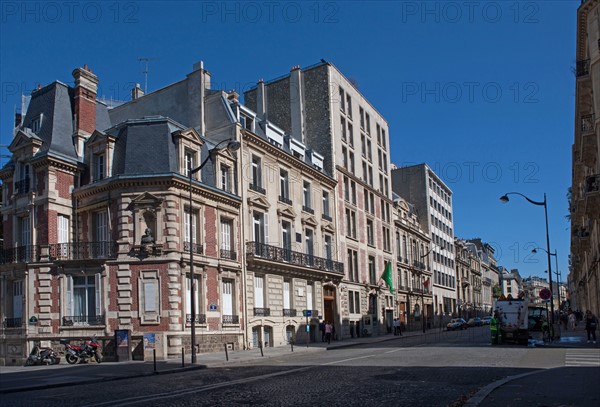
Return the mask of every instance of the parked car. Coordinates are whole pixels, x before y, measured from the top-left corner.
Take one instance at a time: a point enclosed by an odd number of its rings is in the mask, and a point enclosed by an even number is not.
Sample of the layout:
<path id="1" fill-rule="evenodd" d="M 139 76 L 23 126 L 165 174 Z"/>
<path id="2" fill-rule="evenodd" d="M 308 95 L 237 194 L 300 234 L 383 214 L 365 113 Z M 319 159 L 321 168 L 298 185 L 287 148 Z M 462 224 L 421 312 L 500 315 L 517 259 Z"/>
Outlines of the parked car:
<path id="1" fill-rule="evenodd" d="M 483 324 L 487 325 L 491 325 L 490 324 L 492 317 L 493 316 L 486 316 L 482 318 L 482 320 Z"/>
<path id="2" fill-rule="evenodd" d="M 467 323 L 468 326 L 471 327 L 481 326 L 483 325 L 483 321 L 478 317 L 474 317 L 476 318 L 470 318 Z"/>
<path id="3" fill-rule="evenodd" d="M 450 321 L 447 325 L 447 331 L 461 329 L 467 329 L 467 325 L 466 321 L 462 318 L 455 318 Z"/>

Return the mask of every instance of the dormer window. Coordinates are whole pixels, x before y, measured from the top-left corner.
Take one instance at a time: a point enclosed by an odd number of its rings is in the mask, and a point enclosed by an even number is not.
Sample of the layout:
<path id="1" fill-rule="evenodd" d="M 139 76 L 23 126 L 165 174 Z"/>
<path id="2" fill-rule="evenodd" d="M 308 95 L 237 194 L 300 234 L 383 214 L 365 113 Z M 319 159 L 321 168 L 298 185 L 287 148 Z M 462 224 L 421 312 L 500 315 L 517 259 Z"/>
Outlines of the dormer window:
<path id="1" fill-rule="evenodd" d="M 254 119 L 251 117 L 240 113 L 240 123 L 244 129 L 251 131 L 254 131 Z"/>
<path id="2" fill-rule="evenodd" d="M 189 149 L 186 149 L 184 155 L 184 162 L 185 166 L 184 169 L 186 177 L 190 177 L 190 171 L 195 168 L 196 161 L 195 156 L 195 152 Z"/>
<path id="3" fill-rule="evenodd" d="M 93 179 L 96 181 L 102 180 L 105 176 L 105 155 L 104 153 L 100 153 L 98 154 L 94 154 L 93 159 L 93 168 L 94 170 L 93 175 Z"/>
<path id="4" fill-rule="evenodd" d="M 221 189 L 224 191 L 231 192 L 231 182 L 230 175 L 231 169 L 228 165 L 221 164 L 220 167 L 220 175 Z"/>
<path id="5" fill-rule="evenodd" d="M 40 115 L 32 120 L 31 124 L 31 128 L 32 132 L 37 134 L 40 130 L 42 121 L 42 116 Z"/>

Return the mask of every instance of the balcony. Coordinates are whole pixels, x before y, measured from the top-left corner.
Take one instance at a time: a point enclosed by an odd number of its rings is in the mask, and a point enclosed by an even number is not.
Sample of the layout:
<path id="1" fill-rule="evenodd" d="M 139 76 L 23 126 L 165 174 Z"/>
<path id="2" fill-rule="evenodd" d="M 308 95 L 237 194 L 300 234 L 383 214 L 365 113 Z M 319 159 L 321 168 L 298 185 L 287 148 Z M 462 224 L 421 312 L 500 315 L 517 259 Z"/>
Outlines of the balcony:
<path id="1" fill-rule="evenodd" d="M 398 287 L 398 291 L 402 291 L 406 292 L 410 291 L 409 287 L 405 285 L 399 285 Z"/>
<path id="2" fill-rule="evenodd" d="M 253 183 L 252 182 L 249 186 L 250 190 L 252 190 L 259 193 L 264 195 L 266 192 L 264 188 L 257 184 Z"/>
<path id="3" fill-rule="evenodd" d="M 254 308 L 254 316 L 270 316 L 270 308 Z"/>
<path id="4" fill-rule="evenodd" d="M 104 242 L 90 242 L 68 243 L 62 243 L 49 245 L 49 256 L 52 261 L 61 260 L 78 260 L 101 259 L 113 259 L 117 257 L 118 248 L 116 242 L 102 241 Z"/>
<path id="5" fill-rule="evenodd" d="M 420 270 L 424 270 L 426 269 L 426 265 L 422 262 L 418 261 L 414 260 L 416 261 L 413 261 L 413 267 Z"/>
<path id="6" fill-rule="evenodd" d="M 203 254 L 203 245 L 201 244 L 192 243 L 191 246 L 192 249 L 194 254 Z M 190 251 L 190 242 L 184 242 L 184 251 L 189 253 Z"/>
<path id="7" fill-rule="evenodd" d="M 297 315 L 297 310 L 295 309 L 283 309 L 283 316 L 286 317 L 296 317 Z"/>
<path id="8" fill-rule="evenodd" d="M 29 178 L 28 178 L 15 182 L 15 194 L 24 194 L 29 192 L 30 188 L 30 182 Z"/>
<path id="9" fill-rule="evenodd" d="M 312 269 L 321 270 L 332 272 L 340 275 L 344 275 L 344 267 L 343 263 L 324 258 L 298 252 L 288 249 L 264 244 L 256 242 L 248 242 L 246 245 L 247 254 L 250 256 L 280 263 L 312 268 Z"/>
<path id="10" fill-rule="evenodd" d="M 61 325 L 65 327 L 76 326 L 105 326 L 105 320 L 104 315 L 78 315 L 76 316 L 63 316 L 62 319 Z"/>
<path id="11" fill-rule="evenodd" d="M 235 251 L 223 249 L 220 249 L 220 258 L 223 259 L 235 261 L 237 260 L 237 254 Z"/>
<path id="12" fill-rule="evenodd" d="M 0 250 L 0 264 L 20 263 L 24 263 L 37 262 L 40 260 L 39 253 L 39 247 L 32 245 L 26 245 L 24 246 L 18 246 L 14 248 L 4 249 Z"/>
<path id="13" fill-rule="evenodd" d="M 590 60 L 588 59 L 584 60 L 580 60 L 576 62 L 576 77 L 578 78 L 589 75 L 589 72 Z"/>
<path id="14" fill-rule="evenodd" d="M 196 314 L 195 319 L 195 324 L 198 325 L 198 324 L 203 325 L 207 323 L 206 314 Z M 186 314 L 186 325 L 191 325 L 191 321 L 192 319 L 191 314 Z"/>
<path id="15" fill-rule="evenodd" d="M 292 200 L 287 197 L 279 195 L 279 202 L 281 202 L 288 205 L 292 205 Z"/>
<path id="16" fill-rule="evenodd" d="M 3 325 L 4 328 L 21 328 L 23 325 L 23 319 L 20 317 L 16 318 L 5 318 Z"/>
<path id="17" fill-rule="evenodd" d="M 223 315 L 222 318 L 222 324 L 225 325 L 239 325 L 239 316 L 237 315 Z"/>
<path id="18" fill-rule="evenodd" d="M 314 214 L 314 209 L 305 205 L 302 206 L 302 211 L 312 214 Z"/>

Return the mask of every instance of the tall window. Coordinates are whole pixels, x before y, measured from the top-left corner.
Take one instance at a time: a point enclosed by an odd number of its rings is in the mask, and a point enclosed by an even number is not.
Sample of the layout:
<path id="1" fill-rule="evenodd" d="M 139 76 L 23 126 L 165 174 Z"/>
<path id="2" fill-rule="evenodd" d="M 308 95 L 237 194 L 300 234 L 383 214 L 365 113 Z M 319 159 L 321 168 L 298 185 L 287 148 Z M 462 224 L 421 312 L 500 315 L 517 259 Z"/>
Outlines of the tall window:
<path id="1" fill-rule="evenodd" d="M 358 291 L 354 291 L 350 290 L 349 292 L 348 290 L 349 298 L 348 296 L 349 304 L 349 313 L 354 314 L 359 314 L 361 313 L 360 308 L 360 294 Z"/>
<path id="2" fill-rule="evenodd" d="M 105 176 L 105 156 L 102 152 L 102 154 L 96 154 L 93 156 L 94 166 L 94 177 L 93 177 L 95 181 L 102 180 Z"/>
<path id="3" fill-rule="evenodd" d="M 66 316 L 75 323 L 80 324 L 86 324 L 96 322 L 96 317 L 101 315 L 101 284 L 100 273 L 93 275 L 85 275 L 83 276 L 75 275 L 67 277 L 67 292 Z"/>
<path id="4" fill-rule="evenodd" d="M 195 154 L 192 150 L 188 149 L 185 149 L 184 156 L 184 163 L 185 167 L 184 169 L 186 177 L 189 177 L 190 173 L 191 170 L 195 168 L 196 163 L 195 162 Z"/>
<path id="5" fill-rule="evenodd" d="M 291 250 L 292 246 L 291 247 L 292 237 L 291 226 L 290 222 L 284 221 L 282 221 L 282 247 L 287 250 Z M 285 253 L 285 254 L 288 258 L 290 255 L 289 253 Z M 288 259 L 285 260 L 289 260 L 289 257 Z"/>
<path id="6" fill-rule="evenodd" d="M 303 206 L 307 208 L 312 208 L 311 199 L 311 186 L 310 182 L 304 180 L 303 185 Z"/>
<path id="7" fill-rule="evenodd" d="M 348 249 L 347 255 L 348 273 L 348 279 L 353 282 L 359 282 L 358 265 L 358 252 L 352 249 Z"/>
<path id="8" fill-rule="evenodd" d="M 289 200 L 290 196 L 289 195 L 289 177 L 288 172 L 282 169 L 281 171 L 280 169 L 280 194 L 281 198 L 285 201 Z"/>
<path id="9" fill-rule="evenodd" d="M 367 219 L 366 223 L 367 243 L 369 245 L 374 246 L 374 229 L 373 220 L 369 219 Z"/>
<path id="10" fill-rule="evenodd" d="M 283 308 L 286 309 L 290 309 L 292 308 L 291 299 L 291 284 L 290 280 L 286 279 L 283 284 Z"/>
<path id="11" fill-rule="evenodd" d="M 184 218 L 184 242 L 189 243 L 195 244 L 198 240 L 198 217 L 196 211 L 192 211 L 188 208 L 186 208 Z M 190 229 L 190 223 L 191 225 L 191 232 Z"/>
<path id="12" fill-rule="evenodd" d="M 23 280 L 16 280 L 18 281 L 13 281 L 12 286 L 12 306 L 13 304 L 12 313 L 12 317 L 16 319 L 21 319 L 23 316 Z M 15 320 L 12 325 L 20 325 L 20 321 Z"/>
<path id="13" fill-rule="evenodd" d="M 258 243 L 268 244 L 268 214 L 262 213 L 263 212 L 253 211 L 253 240 Z"/>
<path id="14" fill-rule="evenodd" d="M 353 210 L 346 208 L 346 236 L 356 239 L 356 214 Z"/>
<path id="15" fill-rule="evenodd" d="M 324 238 L 324 257 L 328 260 L 332 260 L 332 239 L 331 235 L 325 235 Z"/>
<path id="16" fill-rule="evenodd" d="M 343 141 L 347 141 L 347 135 L 346 124 L 346 120 L 343 118 L 340 119 L 341 131 L 341 137 Z"/>
<path id="17" fill-rule="evenodd" d="M 308 283 L 306 287 L 307 292 L 306 299 L 306 309 L 312 310 L 314 308 L 313 305 L 314 305 L 313 300 L 313 294 L 314 288 L 313 284 Z"/>
<path id="18" fill-rule="evenodd" d="M 312 257 L 314 254 L 314 233 L 312 229 L 307 228 L 305 231 L 305 246 L 306 254 Z"/>
<path id="19" fill-rule="evenodd" d="M 230 192 L 232 191 L 231 186 L 231 178 L 230 180 L 231 169 L 229 166 L 222 164 L 220 166 L 220 175 L 221 189 L 225 191 Z"/>
<path id="20" fill-rule="evenodd" d="M 346 106 L 347 110 L 346 112 L 349 118 L 352 118 L 352 105 L 351 98 L 349 94 L 346 94 Z"/>
<path id="21" fill-rule="evenodd" d="M 330 216 L 330 211 L 329 192 L 324 190 L 322 192 L 322 205 L 323 203 L 322 211 L 324 212 L 322 212 L 324 216 Z"/>
<path id="22" fill-rule="evenodd" d="M 252 185 L 256 187 L 262 187 L 262 171 L 261 158 L 253 155 L 252 158 Z"/>
<path id="23" fill-rule="evenodd" d="M 221 219 L 221 249 L 229 254 L 233 249 L 233 237 L 232 232 L 233 226 L 232 228 L 233 221 L 230 219 Z"/>
<path id="24" fill-rule="evenodd" d="M 202 309 L 201 302 L 201 297 L 199 293 L 201 289 L 200 280 L 201 282 L 201 276 L 195 273 L 194 280 L 194 294 L 193 292 L 195 307 L 196 315 L 200 314 L 198 311 Z M 188 274 L 186 278 L 186 320 L 189 324 L 191 321 L 191 303 L 192 299 L 191 280 Z M 199 321 L 198 317 L 196 321 Z"/>
<path id="25" fill-rule="evenodd" d="M 230 279 L 222 279 L 222 299 L 223 303 L 221 312 L 223 316 L 228 315 L 235 315 L 234 310 L 234 281 Z"/>
<path id="26" fill-rule="evenodd" d="M 343 113 L 345 110 L 345 94 L 344 90 L 340 87 L 339 88 L 339 95 L 340 109 Z"/>
<path id="27" fill-rule="evenodd" d="M 62 215 L 58 215 L 57 220 L 57 242 L 59 245 L 59 249 L 58 256 L 63 258 L 68 256 L 68 247 L 70 231 L 69 228 L 69 217 Z"/>
<path id="28" fill-rule="evenodd" d="M 369 283 L 373 285 L 377 283 L 377 277 L 375 267 L 375 257 L 373 256 L 369 256 L 368 259 Z"/>
<path id="29" fill-rule="evenodd" d="M 264 276 L 255 276 L 254 281 L 254 306 L 257 308 L 264 308 L 264 285 L 265 287 L 264 280 Z"/>

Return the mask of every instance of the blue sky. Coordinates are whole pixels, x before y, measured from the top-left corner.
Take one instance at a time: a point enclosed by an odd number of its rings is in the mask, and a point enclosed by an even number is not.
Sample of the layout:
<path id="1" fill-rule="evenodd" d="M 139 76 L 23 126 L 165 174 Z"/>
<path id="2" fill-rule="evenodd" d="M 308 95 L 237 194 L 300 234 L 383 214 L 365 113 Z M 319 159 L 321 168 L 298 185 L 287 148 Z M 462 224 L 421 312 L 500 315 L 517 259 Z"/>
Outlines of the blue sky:
<path id="1" fill-rule="evenodd" d="M 147 89 L 154 90 L 184 78 L 196 61 L 203 60 L 216 88 L 245 90 L 262 78 L 267 80 L 287 73 L 293 65 L 308 66 L 323 58 L 335 64 L 346 76 L 356 81 L 360 90 L 389 122 L 393 163 L 400 165 L 427 162 L 454 192 L 454 224 L 457 237 L 479 237 L 495 246 L 500 265 L 521 270 L 522 275 L 543 275 L 547 267 L 545 255 L 528 256 L 532 247 L 545 247 L 544 210 L 516 196 L 506 205 L 497 199 L 505 192 L 518 191 L 538 201 L 547 193 L 551 250 L 558 250 L 559 267 L 565 280 L 570 242 L 566 193 L 571 181 L 571 150 L 574 123 L 575 47 L 577 1 L 369 2 L 207 2 L 114 1 L 90 2 L 1 2 L 0 39 L 0 71 L 1 95 L 0 128 L 3 144 L 10 144 L 14 109 L 23 94 L 57 79 L 72 85 L 71 70 L 86 63 L 100 78 L 99 97 L 127 100 L 132 84 L 145 82 L 139 57 L 151 57 Z"/>

